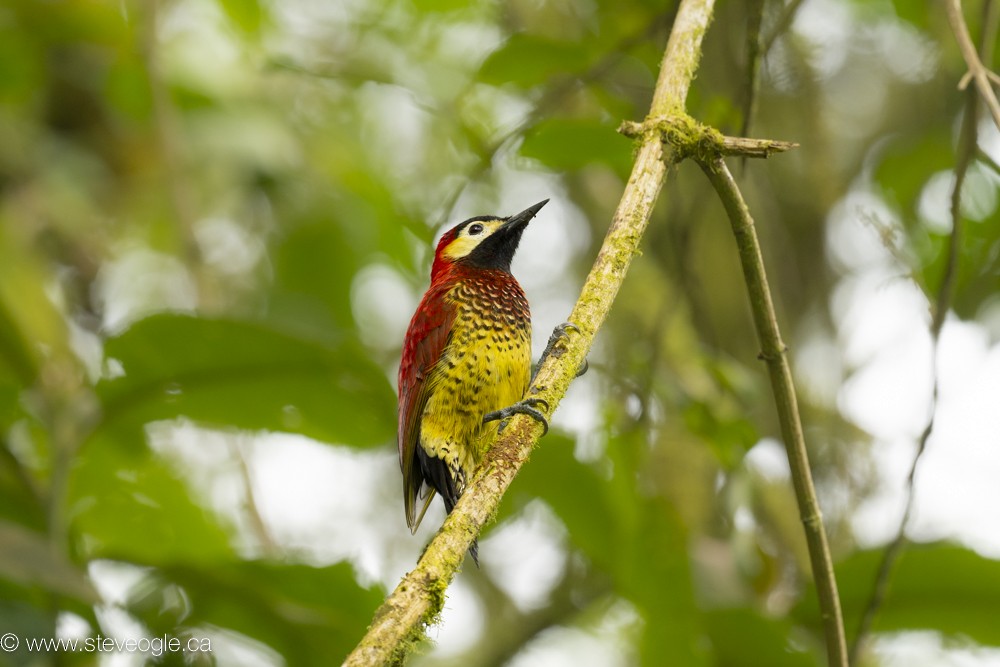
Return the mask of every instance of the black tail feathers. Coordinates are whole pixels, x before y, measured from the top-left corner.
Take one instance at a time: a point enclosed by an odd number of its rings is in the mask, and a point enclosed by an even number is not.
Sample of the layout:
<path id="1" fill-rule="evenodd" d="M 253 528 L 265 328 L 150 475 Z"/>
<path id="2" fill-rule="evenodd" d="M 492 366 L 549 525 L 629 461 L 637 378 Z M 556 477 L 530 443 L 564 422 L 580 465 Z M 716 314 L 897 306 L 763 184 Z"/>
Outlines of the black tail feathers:
<path id="1" fill-rule="evenodd" d="M 429 456 L 421 447 L 417 447 L 416 454 L 421 475 L 426 482 L 440 494 L 445 504 L 446 512 L 450 514 L 464 489 L 465 483 L 464 474 L 459 473 L 459 479 L 455 478 L 445 461 L 434 456 Z M 480 567 L 478 556 L 478 539 L 475 539 L 468 550 L 476 567 Z"/>

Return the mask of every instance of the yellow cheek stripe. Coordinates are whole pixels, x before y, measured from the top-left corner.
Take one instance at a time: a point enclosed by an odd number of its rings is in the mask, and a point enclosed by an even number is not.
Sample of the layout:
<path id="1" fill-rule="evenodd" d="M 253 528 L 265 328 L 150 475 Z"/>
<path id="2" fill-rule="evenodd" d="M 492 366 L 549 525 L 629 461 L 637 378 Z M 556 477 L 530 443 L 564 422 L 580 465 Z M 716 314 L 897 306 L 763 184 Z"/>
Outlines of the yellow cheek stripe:
<path id="1" fill-rule="evenodd" d="M 469 254 L 479 243 L 480 237 L 474 237 L 460 236 L 444 248 L 443 256 L 450 260 L 456 260 Z"/>
<path id="2" fill-rule="evenodd" d="M 466 256 L 474 250 L 483 240 L 491 235 L 505 221 L 499 220 L 476 221 L 484 226 L 484 231 L 478 235 L 474 236 L 468 235 L 468 228 L 464 229 L 459 237 L 454 240 L 443 249 L 442 254 L 445 258 L 453 261 Z"/>

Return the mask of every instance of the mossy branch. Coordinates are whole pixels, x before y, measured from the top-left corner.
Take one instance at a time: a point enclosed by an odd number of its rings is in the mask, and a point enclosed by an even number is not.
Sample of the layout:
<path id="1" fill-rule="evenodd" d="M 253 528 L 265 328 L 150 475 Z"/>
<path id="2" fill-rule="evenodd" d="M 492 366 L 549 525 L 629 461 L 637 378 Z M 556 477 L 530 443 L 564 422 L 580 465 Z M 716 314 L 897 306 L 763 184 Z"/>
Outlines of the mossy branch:
<path id="1" fill-rule="evenodd" d="M 618 129 L 619 133 L 632 138 L 642 138 L 650 134 L 658 136 L 673 148 L 681 158 L 693 158 L 701 162 L 711 160 L 715 155 L 763 158 L 798 147 L 797 143 L 784 141 L 725 136 L 715 129 L 699 122 L 685 113 L 649 118 L 642 122 L 624 121 Z"/>
<path id="2" fill-rule="evenodd" d="M 343 664 L 350 667 L 399 664 L 441 610 L 446 589 L 461 564 L 467 550 L 486 522 L 494 515 L 503 494 L 539 439 L 543 428 L 528 417 L 518 415 L 512 419 L 417 564 L 416 568 L 406 575 L 376 613 L 368 632 Z M 630 265 L 666 177 L 667 166 L 677 157 L 652 133 L 640 145 L 630 179 L 600 251 L 569 319 L 580 329 L 567 344 L 549 357 L 539 370 L 529 391 L 555 409 L 587 354 L 596 333 L 605 320 Z M 700 59 L 702 38 L 711 20 L 714 0 L 682 0 L 666 48 L 651 107 L 651 117 L 682 110 Z"/>

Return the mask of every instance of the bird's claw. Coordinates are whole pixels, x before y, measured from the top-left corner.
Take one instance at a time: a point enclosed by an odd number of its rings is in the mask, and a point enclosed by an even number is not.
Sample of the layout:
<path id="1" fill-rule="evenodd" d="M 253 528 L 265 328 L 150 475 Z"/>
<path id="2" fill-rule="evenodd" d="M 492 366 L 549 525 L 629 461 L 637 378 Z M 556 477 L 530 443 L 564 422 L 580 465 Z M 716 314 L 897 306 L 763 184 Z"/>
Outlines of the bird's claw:
<path id="1" fill-rule="evenodd" d="M 569 339 L 569 332 L 582 333 L 581 328 L 572 322 L 567 321 L 560 324 L 554 328 L 549 340 L 547 347 L 553 347 L 561 342 Z"/>
<path id="2" fill-rule="evenodd" d="M 544 405 L 545 410 L 549 411 L 549 404 L 543 399 L 535 397 L 529 397 L 512 405 L 487 414 L 483 418 L 483 423 L 487 423 L 491 421 L 502 420 L 498 431 L 502 431 L 505 428 L 507 420 L 517 414 L 524 414 L 530 416 L 543 425 L 543 437 L 549 429 L 547 418 L 543 413 L 534 406 Z"/>
<path id="3" fill-rule="evenodd" d="M 580 327 L 573 323 L 567 321 L 556 326 L 551 334 L 544 350 L 536 367 L 536 374 L 546 360 L 557 348 L 564 347 L 566 342 L 569 338 L 569 332 L 582 333 Z M 586 373 L 590 365 L 585 358 L 574 377 L 579 377 Z M 556 355 L 561 356 L 562 350 Z"/>

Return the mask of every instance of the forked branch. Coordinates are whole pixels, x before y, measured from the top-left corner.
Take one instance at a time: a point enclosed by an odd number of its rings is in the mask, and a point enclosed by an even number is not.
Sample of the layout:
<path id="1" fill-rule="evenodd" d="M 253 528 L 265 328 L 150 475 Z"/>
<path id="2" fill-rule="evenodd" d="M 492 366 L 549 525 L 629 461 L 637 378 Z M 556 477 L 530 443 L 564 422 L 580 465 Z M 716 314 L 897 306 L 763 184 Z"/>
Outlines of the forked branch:
<path id="1" fill-rule="evenodd" d="M 355 667 L 400 663 L 442 608 L 445 591 L 461 564 L 467 549 L 497 508 L 503 494 L 537 442 L 543 427 L 526 416 L 514 416 L 415 567 L 407 574 L 377 612 L 367 634 L 343 664 Z M 569 319 L 579 328 L 569 345 L 549 357 L 540 368 L 528 393 L 556 408 L 586 356 L 596 332 L 604 322 L 634 256 L 664 182 L 668 164 L 675 160 L 670 150 L 651 134 L 641 143 L 631 175 L 601 249 Z M 651 117 L 682 110 L 700 59 L 702 39 L 712 16 L 714 0 L 682 0 L 662 62 L 651 108 Z"/>
<path id="2" fill-rule="evenodd" d="M 989 110 L 995 124 L 1000 130 L 1000 103 L 992 86 L 998 76 L 985 66 L 973 41 L 963 14 L 961 0 L 943 0 L 949 23 L 951 27 L 963 57 L 968 67 L 968 71 L 958 86 L 963 89 L 968 85 L 970 79 L 973 81 L 980 96 Z"/>
<path id="3" fill-rule="evenodd" d="M 816 580 L 831 667 L 847 667 L 843 625 L 830 555 L 808 464 L 791 375 L 779 333 L 752 219 L 722 158 L 723 154 L 762 157 L 794 147 L 794 143 L 728 138 L 684 114 L 685 100 L 700 59 L 701 41 L 712 16 L 714 0 L 682 0 L 666 49 L 648 118 L 644 123 L 625 123 L 620 131 L 637 138 L 639 144 L 633 169 L 607 235 L 569 319 L 578 328 L 570 343 L 545 360 L 528 391 L 530 396 L 540 398 L 555 409 L 586 356 L 595 335 L 606 318 L 631 263 L 666 178 L 667 167 L 689 156 L 696 159 L 712 180 L 729 214 L 736 235 L 764 357 L 768 364 Z M 519 415 L 513 418 L 412 572 L 407 574 L 376 614 L 368 633 L 344 664 L 353 667 L 399 663 L 442 608 L 445 591 L 473 540 L 495 511 L 502 496 L 539 439 L 542 428 L 537 422 Z"/>

